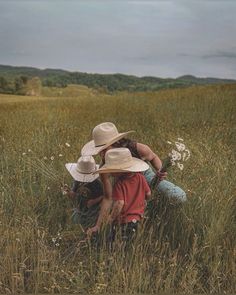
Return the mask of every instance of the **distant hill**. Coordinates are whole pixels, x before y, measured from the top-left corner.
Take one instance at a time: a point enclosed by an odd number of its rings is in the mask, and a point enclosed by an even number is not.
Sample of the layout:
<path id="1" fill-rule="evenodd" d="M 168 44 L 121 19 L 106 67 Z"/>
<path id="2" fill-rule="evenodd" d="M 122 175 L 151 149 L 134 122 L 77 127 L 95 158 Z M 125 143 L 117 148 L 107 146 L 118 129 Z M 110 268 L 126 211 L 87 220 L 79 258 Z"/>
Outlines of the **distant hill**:
<path id="1" fill-rule="evenodd" d="M 70 84 L 75 84 L 84 85 L 91 88 L 102 88 L 105 90 L 110 92 L 127 90 L 128 91 L 153 91 L 161 89 L 185 87 L 195 85 L 218 84 L 223 84 L 236 83 L 236 80 L 229 79 L 207 78 L 199 78 L 191 75 L 187 75 L 176 78 L 161 78 L 149 76 L 143 77 L 138 77 L 133 75 L 115 74 L 93 74 L 81 72 L 74 72 L 58 69 L 40 69 L 32 67 L 19 67 L 4 65 L 0 65 L 0 79 L 6 79 L 10 85 L 14 85 L 14 80 L 20 77 L 25 77 L 29 79 L 35 77 L 39 77 L 43 86 L 56 87 L 65 87 Z M 0 93 L 1 91 L 1 84 L 0 86 Z"/>

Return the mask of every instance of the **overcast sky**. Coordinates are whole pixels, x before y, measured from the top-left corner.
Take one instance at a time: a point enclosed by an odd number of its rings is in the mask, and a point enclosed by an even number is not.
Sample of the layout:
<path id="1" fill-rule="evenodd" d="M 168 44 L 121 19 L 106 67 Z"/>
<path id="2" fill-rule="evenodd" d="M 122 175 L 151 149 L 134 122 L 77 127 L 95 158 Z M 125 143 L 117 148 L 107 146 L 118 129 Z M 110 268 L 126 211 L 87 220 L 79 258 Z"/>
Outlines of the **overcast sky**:
<path id="1" fill-rule="evenodd" d="M 149 75 L 163 77 L 175 77 L 188 74 L 204 77 L 208 76 L 226 78 L 236 78 L 236 0 L 202 0 L 175 0 L 171 1 L 149 0 L 130 1 L 120 0 L 20 0 L 0 0 L 0 64 L 33 66 L 43 68 L 59 68 L 86 72 L 134 74 L 140 76 Z"/>

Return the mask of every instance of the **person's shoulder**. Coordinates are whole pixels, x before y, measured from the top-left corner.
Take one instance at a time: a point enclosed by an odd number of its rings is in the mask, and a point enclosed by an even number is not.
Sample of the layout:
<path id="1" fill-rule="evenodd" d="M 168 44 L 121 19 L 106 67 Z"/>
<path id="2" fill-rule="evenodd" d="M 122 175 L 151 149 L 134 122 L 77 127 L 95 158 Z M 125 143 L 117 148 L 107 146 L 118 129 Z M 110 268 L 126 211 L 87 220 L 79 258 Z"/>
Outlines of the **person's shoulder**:
<path id="1" fill-rule="evenodd" d="M 140 180 L 146 179 L 145 178 L 145 177 L 142 172 L 136 172 L 135 175 L 136 178 Z"/>
<path id="2" fill-rule="evenodd" d="M 119 178 L 114 181 L 113 189 L 119 189 L 125 185 L 128 181 L 126 178 Z"/>
<path id="3" fill-rule="evenodd" d="M 140 152 L 145 151 L 149 151 L 151 149 L 148 145 L 143 143 L 137 142 L 136 145 L 138 151 Z"/>
<path id="4" fill-rule="evenodd" d="M 98 187 L 102 186 L 102 183 L 100 179 L 98 178 L 93 181 L 86 184 L 86 186 L 91 187 Z"/>
<path id="5" fill-rule="evenodd" d="M 122 185 L 134 185 L 134 184 L 139 182 L 142 180 L 139 178 L 142 178 L 142 173 L 140 172 L 133 172 L 132 175 L 121 180 L 119 184 Z"/>
<path id="6" fill-rule="evenodd" d="M 146 160 L 148 161 L 152 160 L 155 154 L 151 148 L 146 144 L 141 143 L 137 143 L 137 150 L 142 160 Z"/>
<path id="7" fill-rule="evenodd" d="M 138 172 L 136 173 L 137 177 L 136 175 L 137 181 L 138 181 L 142 183 L 146 183 L 147 182 L 145 177 L 142 172 Z"/>
<path id="8" fill-rule="evenodd" d="M 71 188 L 72 191 L 76 192 L 79 187 L 80 183 L 79 181 L 75 180 L 73 180 Z"/>

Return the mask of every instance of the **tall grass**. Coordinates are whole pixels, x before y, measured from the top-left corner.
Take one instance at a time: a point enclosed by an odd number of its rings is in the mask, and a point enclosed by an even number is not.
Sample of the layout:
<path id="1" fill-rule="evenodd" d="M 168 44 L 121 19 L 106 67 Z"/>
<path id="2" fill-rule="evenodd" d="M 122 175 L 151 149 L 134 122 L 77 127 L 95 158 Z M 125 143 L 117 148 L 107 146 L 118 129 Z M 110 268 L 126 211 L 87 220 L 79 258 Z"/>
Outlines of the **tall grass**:
<path id="1" fill-rule="evenodd" d="M 236 284 L 235 261 L 236 242 L 235 203 L 235 185 L 236 180 L 235 165 L 236 130 L 235 125 L 235 103 L 236 85 L 222 86 L 194 87 L 186 89 L 162 91 L 154 93 L 120 93 L 111 96 L 100 94 L 96 96 L 87 95 L 86 91 L 78 97 L 25 99 L 24 97 L 0 96 L 0 147 L 1 151 L 0 174 L 0 293 L 106 293 L 153 293 L 162 292 L 185 293 L 234 293 Z M 69 201 L 60 193 L 60 183 L 70 183 L 71 179 L 64 167 L 65 162 L 76 161 L 80 154 L 80 149 L 90 138 L 91 128 L 104 121 L 113 121 L 120 131 L 137 130 L 132 137 L 140 142 L 149 144 L 163 159 L 169 152 L 168 140 L 173 141 L 181 136 L 191 151 L 191 159 L 186 163 L 183 171 L 172 169 L 169 174 L 169 179 L 180 186 L 187 192 L 188 202 L 181 207 L 154 200 L 149 213 L 141 229 L 139 238 L 134 248 L 124 251 L 118 240 L 113 251 L 109 251 L 104 242 L 99 249 L 86 241 L 81 227 L 72 225 L 70 218 L 71 208 Z"/>

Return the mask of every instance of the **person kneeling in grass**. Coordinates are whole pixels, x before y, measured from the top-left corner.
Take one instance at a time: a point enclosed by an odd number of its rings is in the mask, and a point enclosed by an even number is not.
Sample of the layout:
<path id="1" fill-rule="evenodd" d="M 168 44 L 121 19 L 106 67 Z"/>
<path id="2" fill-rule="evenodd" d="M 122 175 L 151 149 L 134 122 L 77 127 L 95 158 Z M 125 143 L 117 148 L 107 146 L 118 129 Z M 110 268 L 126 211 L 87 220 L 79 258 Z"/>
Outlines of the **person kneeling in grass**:
<path id="1" fill-rule="evenodd" d="M 104 164 L 106 154 L 110 149 L 119 148 L 128 148 L 130 151 L 132 156 L 141 160 L 143 160 L 151 165 L 143 173 L 148 183 L 152 188 L 155 195 L 164 199 L 174 201 L 173 203 L 183 203 L 187 200 L 185 192 L 179 187 L 170 182 L 165 180 L 167 173 L 162 171 L 162 162 L 155 152 L 154 153 L 148 145 L 144 144 L 125 138 L 127 136 L 134 131 L 129 131 L 120 133 L 112 122 L 105 122 L 98 125 L 93 129 L 92 134 L 93 139 L 84 145 L 81 151 L 81 155 L 100 155 L 103 164 Z M 112 184 L 109 177 L 109 173 L 101 175 L 101 180 L 103 184 L 104 193 L 104 197 L 99 215 L 96 223 L 93 227 L 88 229 L 87 233 L 90 235 L 95 232 L 99 232 L 101 224 L 109 211 L 112 203 Z M 153 204 L 151 204 L 149 212 L 152 212 L 153 208 Z M 159 181 L 156 181 L 156 185 L 153 185 L 157 176 Z"/>
<path id="2" fill-rule="evenodd" d="M 115 149 L 108 150 L 105 156 L 105 164 L 94 173 L 110 173 L 115 178 L 115 182 L 112 193 L 113 205 L 111 213 L 108 219 L 112 226 L 112 241 L 114 240 L 117 229 L 121 230 L 121 236 L 123 241 L 128 242 L 132 241 L 136 234 L 138 227 L 138 225 L 143 217 L 145 208 L 146 201 L 145 200 L 151 196 L 151 191 L 147 182 L 144 176 L 141 172 L 145 171 L 149 168 L 148 164 L 143 161 L 132 156 L 130 150 L 126 148 L 113 148 Z"/>
<path id="3" fill-rule="evenodd" d="M 74 179 L 71 190 L 66 184 L 62 189 L 65 194 L 71 199 L 73 206 L 72 222 L 75 224 L 80 224 L 85 231 L 89 227 L 93 226 L 96 222 L 100 209 L 100 204 L 103 198 L 103 190 L 101 181 L 99 179 L 99 175 L 92 174 L 99 168 L 92 156 L 83 156 L 78 159 L 77 163 L 66 163 L 66 168 Z"/>

